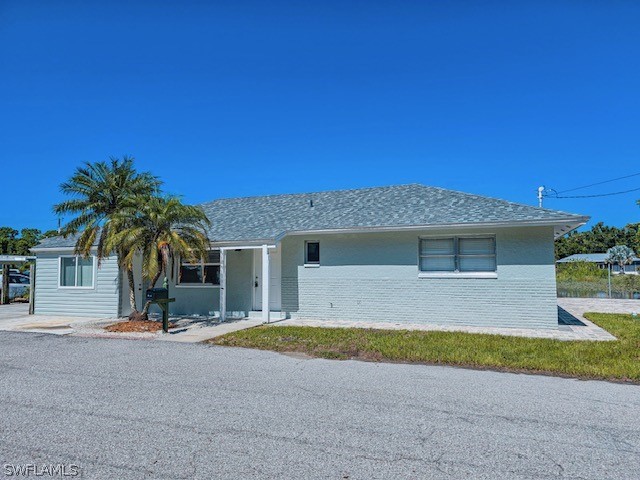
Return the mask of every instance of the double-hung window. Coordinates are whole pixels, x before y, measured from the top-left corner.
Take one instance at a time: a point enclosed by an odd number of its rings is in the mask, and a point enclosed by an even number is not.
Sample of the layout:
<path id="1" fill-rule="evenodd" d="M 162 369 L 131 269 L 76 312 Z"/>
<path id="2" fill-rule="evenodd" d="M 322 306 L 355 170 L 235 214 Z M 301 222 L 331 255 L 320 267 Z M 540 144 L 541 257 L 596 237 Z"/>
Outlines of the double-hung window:
<path id="1" fill-rule="evenodd" d="M 95 256 L 85 257 L 77 256 L 61 256 L 59 259 L 59 287 L 87 288 L 94 288 Z"/>
<path id="2" fill-rule="evenodd" d="M 186 286 L 218 286 L 220 283 L 220 250 L 213 250 L 208 252 L 208 255 L 199 263 L 194 264 L 181 259 L 179 271 L 178 284 Z"/>
<path id="3" fill-rule="evenodd" d="M 419 256 L 419 266 L 420 272 L 429 273 L 487 273 L 496 272 L 496 247 L 495 236 L 457 236 L 452 237 L 424 238 L 420 239 Z"/>

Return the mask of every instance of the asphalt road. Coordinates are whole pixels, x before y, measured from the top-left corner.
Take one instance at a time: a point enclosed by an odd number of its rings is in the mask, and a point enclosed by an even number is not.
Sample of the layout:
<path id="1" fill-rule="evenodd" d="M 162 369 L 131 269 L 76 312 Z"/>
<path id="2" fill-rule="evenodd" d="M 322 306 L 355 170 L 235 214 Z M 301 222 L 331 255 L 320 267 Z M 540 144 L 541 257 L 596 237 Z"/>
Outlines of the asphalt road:
<path id="1" fill-rule="evenodd" d="M 640 479 L 640 386 L 428 366 L 313 360 L 256 351 L 163 342 L 94 339 L 23 333 L 0 332 L 0 478 L 7 473 L 6 465 L 78 464 L 82 478 L 118 479 L 139 478 L 285 478 L 308 479 L 440 478 L 509 479 L 537 478 Z"/>

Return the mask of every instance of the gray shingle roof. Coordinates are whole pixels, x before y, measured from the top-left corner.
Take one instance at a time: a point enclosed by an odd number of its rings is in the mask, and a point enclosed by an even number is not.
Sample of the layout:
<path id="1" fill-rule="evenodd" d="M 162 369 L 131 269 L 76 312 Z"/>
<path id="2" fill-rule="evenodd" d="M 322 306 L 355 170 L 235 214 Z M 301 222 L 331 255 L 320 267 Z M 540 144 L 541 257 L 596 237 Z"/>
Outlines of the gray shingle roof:
<path id="1" fill-rule="evenodd" d="M 59 248 L 74 247 L 77 239 L 79 235 L 73 235 L 66 238 L 59 236 L 42 239 L 40 243 L 34 249 L 47 248 Z"/>
<path id="2" fill-rule="evenodd" d="M 290 194 L 224 199 L 215 200 L 201 205 L 212 223 L 209 233 L 211 240 L 218 242 L 273 240 L 284 234 L 299 231 L 310 231 L 366 228 L 453 225 L 497 223 L 531 222 L 552 224 L 562 222 L 573 228 L 585 222 L 588 218 L 583 216 L 471 194 L 417 184 L 298 194 Z M 44 240 L 37 248 L 59 248 L 73 246 L 76 239 L 55 237 Z"/>
<path id="3" fill-rule="evenodd" d="M 215 241 L 244 241 L 273 239 L 288 232 L 336 229 L 491 223 L 534 222 L 547 222 L 552 223 L 565 220 L 569 223 L 578 225 L 586 221 L 587 217 L 510 202 L 492 198 L 417 184 L 320 192 L 314 193 L 277 195 L 216 200 L 202 205 L 212 224 L 210 238 Z"/>

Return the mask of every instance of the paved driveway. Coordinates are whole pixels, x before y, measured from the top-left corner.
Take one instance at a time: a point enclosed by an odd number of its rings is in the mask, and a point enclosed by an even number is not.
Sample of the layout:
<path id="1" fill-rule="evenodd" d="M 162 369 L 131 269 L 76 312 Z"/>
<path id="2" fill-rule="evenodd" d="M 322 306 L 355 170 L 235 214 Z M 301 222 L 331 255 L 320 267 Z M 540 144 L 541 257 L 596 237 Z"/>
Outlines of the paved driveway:
<path id="1" fill-rule="evenodd" d="M 7 305 L 0 305 L 0 327 L 4 327 L 17 320 L 20 320 L 28 318 L 28 312 L 29 308 L 28 304 L 24 303 L 11 303 Z"/>
<path id="2" fill-rule="evenodd" d="M 581 316 L 588 312 L 609 313 L 620 313 L 629 314 L 636 313 L 640 314 L 640 300 L 618 299 L 584 298 L 558 298 L 558 302 L 559 306 L 575 315 Z"/>
<path id="3" fill-rule="evenodd" d="M 332 479 L 417 478 L 448 478 L 501 479 L 546 478 L 621 479 L 640 478 L 640 386 L 428 366 L 305 359 L 265 352 L 190 344 L 0 332 L 0 464 L 59 463 L 80 465 L 83 478 L 328 478 Z"/>
<path id="4" fill-rule="evenodd" d="M 56 334 L 66 334 L 73 333 L 78 327 L 99 322 L 101 319 L 93 317 L 75 317 L 51 315 L 28 315 L 28 304 L 13 303 L 8 305 L 0 305 L 0 331 L 20 331 Z"/>

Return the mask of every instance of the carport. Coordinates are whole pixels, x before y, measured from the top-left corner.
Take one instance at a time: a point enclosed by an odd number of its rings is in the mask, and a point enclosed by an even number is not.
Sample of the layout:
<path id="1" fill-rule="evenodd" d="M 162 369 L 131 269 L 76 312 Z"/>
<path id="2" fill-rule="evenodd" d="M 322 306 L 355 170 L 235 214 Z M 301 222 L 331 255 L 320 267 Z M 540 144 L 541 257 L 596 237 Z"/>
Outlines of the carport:
<path id="1" fill-rule="evenodd" d="M 0 255 L 0 264 L 2 268 L 2 293 L 0 296 L 0 305 L 5 305 L 9 303 L 9 269 L 10 265 L 20 265 L 26 263 L 32 262 L 30 271 L 29 300 L 29 314 L 33 314 L 34 308 L 35 267 L 35 256 L 7 255 Z"/>

